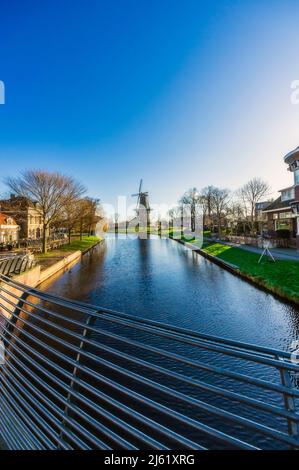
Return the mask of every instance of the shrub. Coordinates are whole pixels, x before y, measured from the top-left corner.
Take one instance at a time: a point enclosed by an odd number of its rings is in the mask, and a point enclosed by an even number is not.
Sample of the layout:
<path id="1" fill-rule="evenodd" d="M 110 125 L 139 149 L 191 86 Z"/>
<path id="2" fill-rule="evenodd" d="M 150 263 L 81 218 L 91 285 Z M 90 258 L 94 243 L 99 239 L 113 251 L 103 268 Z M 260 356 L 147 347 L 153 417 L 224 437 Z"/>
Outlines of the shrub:
<path id="1" fill-rule="evenodd" d="M 290 239 L 290 234 L 291 236 L 290 230 L 286 229 L 280 229 L 276 230 L 276 236 L 277 238 L 286 239 Z"/>

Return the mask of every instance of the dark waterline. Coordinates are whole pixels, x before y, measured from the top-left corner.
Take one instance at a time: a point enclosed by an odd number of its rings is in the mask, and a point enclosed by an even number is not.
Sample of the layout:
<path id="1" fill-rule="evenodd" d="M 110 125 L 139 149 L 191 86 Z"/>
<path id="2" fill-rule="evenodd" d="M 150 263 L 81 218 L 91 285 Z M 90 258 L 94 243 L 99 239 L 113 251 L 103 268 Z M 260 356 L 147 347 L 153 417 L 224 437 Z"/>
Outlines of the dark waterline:
<path id="1" fill-rule="evenodd" d="M 280 349 L 289 349 L 292 340 L 298 338 L 299 320 L 299 313 L 298 309 L 247 283 L 172 240 L 153 237 L 147 241 L 129 237 L 108 235 L 105 241 L 90 254 L 85 255 L 82 261 L 56 280 L 41 287 L 47 291 L 67 297 L 118 310 L 141 317 L 152 319 L 202 332 Z"/>

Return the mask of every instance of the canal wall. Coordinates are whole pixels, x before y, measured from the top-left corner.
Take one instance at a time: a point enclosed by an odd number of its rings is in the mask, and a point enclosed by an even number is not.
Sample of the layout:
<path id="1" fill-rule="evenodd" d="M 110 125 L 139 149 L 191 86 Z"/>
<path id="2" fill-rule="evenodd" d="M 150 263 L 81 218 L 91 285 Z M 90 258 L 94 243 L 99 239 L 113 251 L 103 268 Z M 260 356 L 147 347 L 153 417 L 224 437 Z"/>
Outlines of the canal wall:
<path id="1" fill-rule="evenodd" d="M 194 244 L 182 241 L 183 240 L 171 238 L 174 240 L 182 244 L 193 251 L 194 251 L 215 264 L 227 270 L 233 274 L 239 277 L 258 288 L 262 290 L 270 293 L 281 300 L 283 300 L 297 306 L 299 305 L 299 301 L 295 298 L 282 291 L 277 287 L 265 284 L 265 282 L 260 278 L 252 276 L 241 271 L 238 266 L 234 265 L 212 255 L 199 248 L 194 248 Z"/>
<path id="2" fill-rule="evenodd" d="M 82 252 L 80 251 L 75 251 L 42 271 L 40 264 L 27 271 L 17 275 L 13 276 L 13 280 L 32 288 L 36 288 L 41 284 L 55 276 L 62 274 L 80 261 L 83 255 L 91 250 L 103 240 L 101 240 Z M 1 309 L 1 313 L 8 318 L 11 316 L 9 312 L 13 312 L 20 301 L 23 291 L 15 287 L 5 284 L 5 293 L 1 289 L 1 282 L 0 285 L 0 293 L 5 299 L 1 298 L 1 303 L 3 306 Z M 13 295 L 9 295 L 10 292 Z"/>

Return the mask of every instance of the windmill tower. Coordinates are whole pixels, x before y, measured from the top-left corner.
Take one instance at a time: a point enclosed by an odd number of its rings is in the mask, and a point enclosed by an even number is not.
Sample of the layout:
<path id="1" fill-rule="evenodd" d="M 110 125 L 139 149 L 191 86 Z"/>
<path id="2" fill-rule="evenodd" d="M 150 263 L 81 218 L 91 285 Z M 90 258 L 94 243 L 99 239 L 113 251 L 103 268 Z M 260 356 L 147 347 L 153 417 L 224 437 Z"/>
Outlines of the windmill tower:
<path id="1" fill-rule="evenodd" d="M 139 189 L 138 193 L 134 194 L 132 194 L 132 197 L 137 197 L 136 211 L 137 217 L 139 221 L 139 225 L 141 222 L 141 226 L 146 226 L 148 231 L 150 228 L 150 209 L 148 192 L 146 191 L 142 191 L 142 187 L 143 181 L 141 178 L 140 182 Z"/>

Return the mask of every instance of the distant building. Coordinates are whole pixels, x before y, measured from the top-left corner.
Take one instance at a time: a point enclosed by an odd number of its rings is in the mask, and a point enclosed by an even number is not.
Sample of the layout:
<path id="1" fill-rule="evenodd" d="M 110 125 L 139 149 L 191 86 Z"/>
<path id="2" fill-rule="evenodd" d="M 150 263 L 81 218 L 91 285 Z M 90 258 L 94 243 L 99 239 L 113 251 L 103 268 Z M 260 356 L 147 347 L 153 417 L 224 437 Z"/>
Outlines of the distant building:
<path id="1" fill-rule="evenodd" d="M 19 235 L 19 228 L 20 228 L 17 224 L 14 218 L 3 213 L 0 213 L 0 243 L 2 244 L 13 243 L 18 241 Z"/>
<path id="2" fill-rule="evenodd" d="M 20 231 L 19 235 L 21 239 L 38 239 L 42 237 L 43 229 L 43 222 L 42 217 L 38 209 L 37 204 L 24 197 L 20 197 L 12 195 L 9 199 L 3 200 L 0 201 L 0 210 L 6 214 L 14 218 L 16 222 L 20 227 Z"/>
<path id="3" fill-rule="evenodd" d="M 280 190 L 280 196 L 263 211 L 267 218 L 267 228 L 269 232 L 275 232 L 278 230 L 289 230 L 291 236 L 296 242 L 297 249 L 299 249 L 299 146 L 296 149 L 286 155 L 284 158 L 285 163 L 289 165 L 289 169 L 294 175 L 294 184 L 291 186 Z"/>

